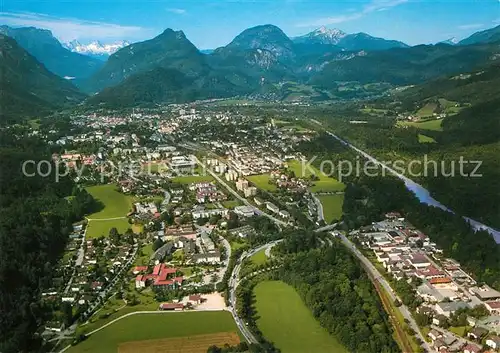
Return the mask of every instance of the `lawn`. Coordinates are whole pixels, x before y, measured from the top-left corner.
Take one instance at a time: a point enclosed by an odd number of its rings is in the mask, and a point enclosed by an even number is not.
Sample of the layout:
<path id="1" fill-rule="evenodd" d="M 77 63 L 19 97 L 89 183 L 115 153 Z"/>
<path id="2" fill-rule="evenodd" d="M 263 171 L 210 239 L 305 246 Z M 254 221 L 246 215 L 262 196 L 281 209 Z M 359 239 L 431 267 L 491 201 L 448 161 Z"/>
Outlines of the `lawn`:
<path id="1" fill-rule="evenodd" d="M 421 122 L 416 122 L 402 121 L 398 122 L 398 125 L 403 126 L 409 126 L 424 130 L 441 131 L 442 131 L 442 119 L 438 120 L 434 120 L 429 120 Z"/>
<path id="2" fill-rule="evenodd" d="M 272 192 L 277 190 L 277 186 L 274 184 L 270 184 L 269 182 L 270 178 L 270 174 L 262 174 L 260 175 L 255 175 L 247 177 L 248 180 L 258 188 L 266 191 L 270 191 Z"/>
<path id="3" fill-rule="evenodd" d="M 311 192 L 331 192 L 342 191 L 345 189 L 345 185 L 337 180 L 328 176 L 324 174 L 319 170 L 315 167 L 311 165 L 312 172 L 306 166 L 308 162 L 304 163 L 304 171 L 303 168 L 303 163 L 297 160 L 293 160 L 288 162 L 288 169 L 294 172 L 295 176 L 299 178 L 303 178 L 307 179 L 311 177 L 314 173 L 320 180 L 313 181 L 313 185 L 310 187 Z"/>
<path id="4" fill-rule="evenodd" d="M 127 342 L 165 338 L 182 337 L 215 333 L 230 332 L 239 333 L 238 329 L 230 313 L 225 311 L 217 312 L 182 312 L 136 315 L 125 318 L 88 337 L 86 340 L 68 350 L 69 353 L 81 353 L 85 352 L 98 353 L 102 353 L 117 352 L 118 345 L 122 343 Z"/>
<path id="5" fill-rule="evenodd" d="M 233 200 L 229 201 L 223 201 L 222 204 L 225 208 L 232 209 L 240 205 L 240 202 L 236 200 Z"/>
<path id="6" fill-rule="evenodd" d="M 301 353 L 305 352 L 326 353 L 347 353 L 347 351 L 336 338 L 330 335 L 315 319 L 312 314 L 303 303 L 300 297 L 292 287 L 280 281 L 265 281 L 260 283 L 256 286 L 254 291 L 256 298 L 256 307 L 258 314 L 257 325 L 267 339 L 272 342 L 284 353 Z"/>
<path id="7" fill-rule="evenodd" d="M 342 216 L 342 208 L 344 200 L 344 194 L 340 194 L 338 195 L 323 195 L 317 196 L 321 203 L 323 207 L 323 211 L 325 222 L 330 225 L 333 220 L 340 220 Z"/>
<path id="8" fill-rule="evenodd" d="M 252 256 L 251 255 L 250 259 L 254 265 L 260 265 L 266 263 L 268 258 L 267 257 L 265 253 L 265 249 L 263 249 L 259 251 Z"/>
<path id="9" fill-rule="evenodd" d="M 143 245 L 139 253 L 141 255 L 137 257 L 134 263 L 135 266 L 139 266 L 148 265 L 151 255 L 154 253 L 152 248 L 153 244 L 151 243 L 149 244 Z"/>
<path id="10" fill-rule="evenodd" d="M 214 180 L 212 176 L 208 175 L 202 175 L 198 176 L 184 176 L 174 177 L 172 180 L 173 182 L 181 184 L 189 184 L 203 182 L 209 182 Z"/>
<path id="11" fill-rule="evenodd" d="M 89 187 L 85 188 L 95 199 L 103 204 L 104 208 L 100 211 L 88 216 L 89 219 L 104 219 L 120 217 L 125 217 L 127 213 L 131 211 L 132 202 L 130 197 L 117 191 L 117 187 L 113 184 L 106 185 L 102 185 Z"/>
<path id="12" fill-rule="evenodd" d="M 129 228 L 133 228 L 131 224 L 129 224 L 127 218 L 119 218 L 121 219 L 107 220 L 89 220 L 86 236 L 87 239 L 90 239 L 100 237 L 101 235 L 108 236 L 111 228 L 117 228 L 118 232 L 121 234 L 125 233 Z"/>
<path id="13" fill-rule="evenodd" d="M 450 331 L 461 337 L 464 337 L 466 333 L 468 327 L 464 326 L 459 326 L 461 327 L 449 327 L 449 331 Z"/>
<path id="14" fill-rule="evenodd" d="M 230 242 L 231 250 L 234 251 L 238 250 L 239 249 L 244 247 L 248 247 L 248 243 L 246 241 L 239 239 L 235 240 Z"/>

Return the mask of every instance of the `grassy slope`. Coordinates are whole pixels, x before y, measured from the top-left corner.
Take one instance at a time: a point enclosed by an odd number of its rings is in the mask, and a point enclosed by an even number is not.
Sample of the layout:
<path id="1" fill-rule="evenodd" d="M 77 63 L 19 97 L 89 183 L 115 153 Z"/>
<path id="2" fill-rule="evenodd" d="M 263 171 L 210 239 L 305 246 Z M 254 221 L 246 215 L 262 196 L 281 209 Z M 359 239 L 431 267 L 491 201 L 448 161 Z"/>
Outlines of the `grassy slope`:
<path id="1" fill-rule="evenodd" d="M 131 209 L 133 199 L 117 191 L 115 185 L 109 184 L 89 187 L 85 189 L 96 199 L 103 204 L 104 208 L 100 211 L 90 215 L 87 217 L 90 219 L 86 236 L 90 238 L 98 237 L 102 235 L 107 236 L 111 228 L 115 227 L 120 233 L 124 233 L 131 226 L 128 222 L 126 215 Z M 120 219 L 105 220 L 111 218 L 118 218 L 124 217 Z"/>
<path id="2" fill-rule="evenodd" d="M 239 332 L 229 312 L 186 312 L 180 313 L 137 315 L 125 318 L 92 335 L 85 341 L 71 348 L 67 353 L 105 353 L 116 352 L 118 344 L 125 342 L 153 339 L 176 337 L 187 337 L 185 336 L 224 332 Z"/>
<path id="3" fill-rule="evenodd" d="M 110 184 L 108 185 L 102 185 L 85 188 L 94 198 L 103 203 L 104 209 L 87 217 L 91 219 L 103 219 L 119 217 L 124 217 L 131 210 L 131 201 L 129 197 L 117 191 L 115 185 Z"/>
<path id="4" fill-rule="evenodd" d="M 266 338 L 273 342 L 284 353 L 301 353 L 305 352 L 326 353 L 347 353 L 347 350 L 317 322 L 294 289 L 290 286 L 280 281 L 266 281 L 258 284 L 255 289 L 256 301 L 256 306 L 259 317 L 257 321 L 258 326 Z"/>
<path id="5" fill-rule="evenodd" d="M 399 125 L 404 126 L 410 126 L 421 129 L 425 130 L 442 131 L 442 121 L 444 120 L 427 120 L 429 121 L 419 122 L 410 122 L 406 121 L 402 122 L 398 122 Z"/>
<path id="6" fill-rule="evenodd" d="M 319 179 L 318 181 L 314 181 L 314 185 L 309 189 L 313 192 L 329 192 L 342 191 L 345 189 L 345 185 L 337 180 L 326 175 L 322 173 L 315 167 L 311 166 L 311 169 L 315 172 L 311 172 L 306 166 L 303 173 L 302 162 L 295 160 L 288 162 L 288 168 L 294 172 L 296 177 L 303 178 L 308 178 L 314 173 Z"/>
<path id="7" fill-rule="evenodd" d="M 344 194 L 338 195 L 323 195 L 317 196 L 321 202 L 323 206 L 323 210 L 325 222 L 329 224 L 335 219 L 340 220 L 342 216 L 342 209 L 344 198 Z"/>

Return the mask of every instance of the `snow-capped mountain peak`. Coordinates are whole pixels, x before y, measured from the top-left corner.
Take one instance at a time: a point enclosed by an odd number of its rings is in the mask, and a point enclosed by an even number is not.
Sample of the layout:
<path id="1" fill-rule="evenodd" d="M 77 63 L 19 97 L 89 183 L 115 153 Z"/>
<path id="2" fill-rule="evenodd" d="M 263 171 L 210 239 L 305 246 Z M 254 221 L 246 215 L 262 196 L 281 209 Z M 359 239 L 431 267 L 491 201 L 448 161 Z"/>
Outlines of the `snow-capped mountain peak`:
<path id="1" fill-rule="evenodd" d="M 457 38 L 453 37 L 451 38 L 440 42 L 440 43 L 452 45 L 456 45 L 459 41 Z"/>
<path id="2" fill-rule="evenodd" d="M 340 39 L 346 36 L 346 33 L 339 29 L 333 28 L 335 29 L 329 29 L 323 26 L 316 30 L 311 33 L 313 35 L 326 37 L 332 39 Z"/>
<path id="3" fill-rule="evenodd" d="M 298 42 L 308 41 L 312 41 L 318 43 L 327 44 L 331 44 L 335 45 L 339 43 L 339 41 L 347 35 L 346 33 L 338 29 L 330 29 L 323 26 L 305 35 L 300 37 L 296 37 L 294 40 Z"/>
<path id="4" fill-rule="evenodd" d="M 78 53 L 91 56 L 106 57 L 114 53 L 118 50 L 124 47 L 129 45 L 130 43 L 126 41 L 119 41 L 112 43 L 104 44 L 99 41 L 93 41 L 87 44 L 83 44 L 76 40 L 74 40 L 67 43 L 65 43 L 65 47 L 70 50 Z"/>

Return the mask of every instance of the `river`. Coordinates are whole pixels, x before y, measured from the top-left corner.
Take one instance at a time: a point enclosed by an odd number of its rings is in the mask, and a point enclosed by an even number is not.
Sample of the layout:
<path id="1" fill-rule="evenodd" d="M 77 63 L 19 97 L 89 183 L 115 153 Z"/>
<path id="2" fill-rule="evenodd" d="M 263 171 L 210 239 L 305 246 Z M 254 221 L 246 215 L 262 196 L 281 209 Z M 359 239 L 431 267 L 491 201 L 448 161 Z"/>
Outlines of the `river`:
<path id="1" fill-rule="evenodd" d="M 403 180 L 407 189 L 413 192 L 422 203 L 440 208 L 447 211 L 452 212 L 453 211 L 432 197 L 429 191 L 419 184 L 399 173 L 379 161 L 370 155 L 330 132 L 326 132 L 330 135 L 345 145 L 353 149 L 364 157 L 395 175 L 402 180 Z M 493 236 L 497 244 L 500 244 L 500 231 L 468 217 L 463 217 L 476 231 L 481 230 L 486 231 Z"/>

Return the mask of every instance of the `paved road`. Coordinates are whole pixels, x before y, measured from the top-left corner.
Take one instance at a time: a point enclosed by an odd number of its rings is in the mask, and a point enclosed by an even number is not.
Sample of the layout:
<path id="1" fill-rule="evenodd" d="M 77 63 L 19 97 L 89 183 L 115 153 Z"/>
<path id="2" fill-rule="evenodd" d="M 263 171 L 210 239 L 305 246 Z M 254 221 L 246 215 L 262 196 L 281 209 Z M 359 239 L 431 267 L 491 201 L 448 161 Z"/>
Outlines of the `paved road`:
<path id="1" fill-rule="evenodd" d="M 245 198 L 241 196 L 238 192 L 233 189 L 223 180 L 219 176 L 200 161 L 197 157 L 193 155 L 192 157 L 196 162 L 198 164 L 202 166 L 206 170 L 207 170 L 210 175 L 216 179 L 216 181 L 226 188 L 231 194 L 247 206 L 252 207 L 255 213 L 258 215 L 264 216 L 270 219 L 279 225 L 284 226 L 290 225 L 288 223 L 283 221 L 273 216 L 262 211 L 253 205 Z"/>
<path id="2" fill-rule="evenodd" d="M 392 301 L 400 300 L 391 287 L 387 281 L 372 264 L 356 247 L 353 243 L 342 234 L 337 232 L 336 235 L 340 235 L 340 238 L 347 248 L 351 250 L 358 258 L 361 262 L 365 268 L 372 276 L 376 280 L 383 286 Z M 401 305 L 398 309 L 399 309 L 404 318 L 408 320 L 410 327 L 415 331 L 417 336 L 423 342 L 422 347 L 431 353 L 431 348 L 422 335 L 419 328 L 409 310 L 405 305 Z"/>
<path id="3" fill-rule="evenodd" d="M 318 220 L 319 222 L 324 221 L 324 213 L 323 206 L 316 194 L 312 193 L 311 194 L 311 195 L 317 207 Z"/>
<path id="4" fill-rule="evenodd" d="M 78 256 L 75 262 L 74 269 L 71 277 L 64 291 L 65 295 L 69 290 L 76 275 L 77 271 L 77 267 L 81 266 L 84 260 L 85 252 L 84 247 L 88 225 L 87 223 L 87 225 L 82 238 L 80 244 L 78 251 Z"/>
<path id="5" fill-rule="evenodd" d="M 278 240 L 263 245 L 251 250 L 248 252 L 244 252 L 238 261 L 234 268 L 228 284 L 230 293 L 230 304 L 229 309 L 238 327 L 247 341 L 247 342 L 252 343 L 258 343 L 257 339 L 247 327 L 246 323 L 239 317 L 236 308 L 236 290 L 240 282 L 239 279 L 239 274 L 241 267 L 241 263 L 247 258 L 262 250 L 273 246 L 279 243 L 284 240 Z"/>

